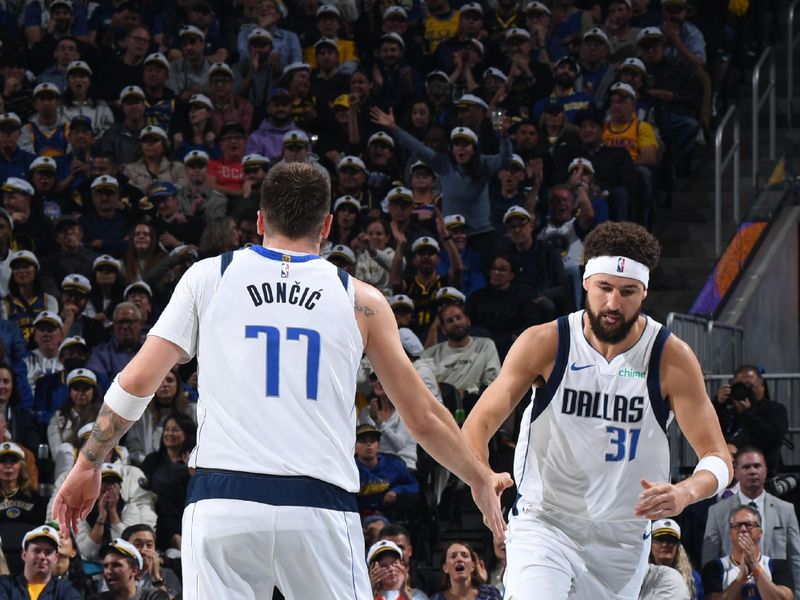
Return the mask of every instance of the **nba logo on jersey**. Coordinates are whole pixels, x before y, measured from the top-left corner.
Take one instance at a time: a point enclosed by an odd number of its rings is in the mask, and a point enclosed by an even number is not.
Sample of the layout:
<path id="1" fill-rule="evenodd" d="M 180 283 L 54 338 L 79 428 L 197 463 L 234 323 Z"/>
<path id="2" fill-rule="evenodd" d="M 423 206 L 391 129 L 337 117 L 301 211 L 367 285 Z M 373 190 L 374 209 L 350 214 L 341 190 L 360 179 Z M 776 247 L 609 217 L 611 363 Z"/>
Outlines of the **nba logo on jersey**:
<path id="1" fill-rule="evenodd" d="M 288 262 L 282 262 L 281 265 L 281 277 L 284 278 L 288 278 L 289 274 L 289 266 Z"/>
<path id="2" fill-rule="evenodd" d="M 625 264 L 625 258 L 621 257 L 617 259 L 617 269 L 616 267 L 617 272 L 624 272 Z"/>

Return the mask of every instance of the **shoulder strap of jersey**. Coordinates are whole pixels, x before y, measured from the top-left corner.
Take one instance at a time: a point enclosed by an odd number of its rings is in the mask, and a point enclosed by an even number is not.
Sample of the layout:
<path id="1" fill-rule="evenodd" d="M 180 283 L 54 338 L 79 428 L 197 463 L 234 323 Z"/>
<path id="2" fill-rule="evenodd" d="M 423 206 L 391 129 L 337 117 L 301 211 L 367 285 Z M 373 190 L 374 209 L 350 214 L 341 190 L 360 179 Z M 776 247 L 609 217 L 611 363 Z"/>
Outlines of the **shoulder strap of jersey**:
<path id="1" fill-rule="evenodd" d="M 531 412 L 531 423 L 546 409 L 556 392 L 561 383 L 568 361 L 571 341 L 569 316 L 562 316 L 557 319 L 558 342 L 556 359 L 550 376 L 542 387 L 537 390 L 534 397 L 534 405 Z"/>
<path id="2" fill-rule="evenodd" d="M 350 276 L 347 272 L 340 268 L 337 269 L 338 276 L 345 290 L 348 290 Z"/>
<path id="3" fill-rule="evenodd" d="M 227 269 L 230 265 L 232 261 L 233 257 L 233 251 L 226 251 L 221 255 L 220 270 L 220 278 L 222 277 Z"/>
<path id="4" fill-rule="evenodd" d="M 665 343 L 671 334 L 670 330 L 662 325 L 653 343 L 651 350 L 647 374 L 647 384 L 648 394 L 653 412 L 662 430 L 666 433 L 667 422 L 669 413 L 666 401 L 661 392 L 660 371 L 660 363 Z"/>

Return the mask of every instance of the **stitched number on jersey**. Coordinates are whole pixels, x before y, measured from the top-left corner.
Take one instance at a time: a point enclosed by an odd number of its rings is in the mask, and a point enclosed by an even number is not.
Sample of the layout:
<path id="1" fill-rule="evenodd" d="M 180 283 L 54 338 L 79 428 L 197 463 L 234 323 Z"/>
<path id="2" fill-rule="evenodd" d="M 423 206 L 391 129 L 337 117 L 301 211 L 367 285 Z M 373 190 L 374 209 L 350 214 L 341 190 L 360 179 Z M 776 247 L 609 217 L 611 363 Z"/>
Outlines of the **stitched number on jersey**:
<path id="1" fill-rule="evenodd" d="M 627 460 L 635 460 L 640 430 L 641 429 L 632 429 L 628 432 L 624 429 L 619 427 L 607 426 L 606 431 L 611 434 L 610 443 L 612 447 L 612 452 L 606 453 L 605 458 L 606 462 L 615 462 L 624 460 L 626 457 L 626 448 L 627 450 Z M 631 434 L 628 437 L 627 433 Z"/>
<path id="2" fill-rule="evenodd" d="M 246 325 L 245 330 L 245 338 L 257 338 L 263 333 L 266 338 L 266 381 L 265 388 L 267 397 L 278 397 L 280 386 L 280 360 L 281 332 L 278 327 L 258 325 Z M 288 327 L 285 332 L 286 342 L 301 342 L 304 337 L 307 342 L 306 367 L 306 397 L 310 400 L 317 400 L 320 356 L 321 345 L 319 332 L 311 329 L 292 327 Z"/>

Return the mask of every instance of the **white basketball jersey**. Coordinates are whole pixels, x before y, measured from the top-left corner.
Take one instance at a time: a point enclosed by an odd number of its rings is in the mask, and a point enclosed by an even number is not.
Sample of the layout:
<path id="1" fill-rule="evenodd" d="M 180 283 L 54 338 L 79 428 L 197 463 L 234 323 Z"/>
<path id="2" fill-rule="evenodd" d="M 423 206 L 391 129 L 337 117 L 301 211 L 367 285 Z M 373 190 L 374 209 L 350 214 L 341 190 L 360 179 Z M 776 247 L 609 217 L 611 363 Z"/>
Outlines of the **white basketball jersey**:
<path id="1" fill-rule="evenodd" d="M 640 480 L 659 482 L 669 481 L 669 451 L 666 433 L 669 412 L 660 390 L 659 362 L 669 331 L 647 316 L 643 333 L 635 345 L 609 362 L 588 343 L 583 332 L 583 310 L 558 319 L 558 352 L 553 371 L 544 386 L 534 389 L 531 403 L 523 415 L 522 426 L 516 450 L 514 467 L 520 500 L 527 511 L 552 510 L 577 517 L 601 521 L 635 520 L 634 507 L 642 490 Z"/>
<path id="2" fill-rule="evenodd" d="M 363 351 L 363 342 L 355 319 L 353 281 L 332 264 L 314 255 L 301 255 L 256 246 L 194 264 L 182 278 L 162 316 L 149 333 L 177 343 L 190 358 L 196 352 L 199 366 L 198 441 L 190 459 L 190 466 L 284 476 L 306 476 L 325 481 L 351 492 L 358 491 L 359 478 L 354 459 L 356 417 L 355 408 L 356 374 Z"/>

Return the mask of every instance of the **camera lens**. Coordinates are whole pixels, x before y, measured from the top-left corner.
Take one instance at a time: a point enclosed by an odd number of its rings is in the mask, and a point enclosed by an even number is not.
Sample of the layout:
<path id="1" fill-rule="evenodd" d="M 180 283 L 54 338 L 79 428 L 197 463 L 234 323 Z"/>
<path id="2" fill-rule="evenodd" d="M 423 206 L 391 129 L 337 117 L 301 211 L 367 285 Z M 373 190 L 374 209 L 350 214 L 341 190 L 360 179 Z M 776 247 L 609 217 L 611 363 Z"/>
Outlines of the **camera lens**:
<path id="1" fill-rule="evenodd" d="M 731 397 L 736 401 L 740 402 L 748 399 L 750 395 L 750 390 L 748 385 L 742 382 L 736 382 L 731 385 Z"/>

